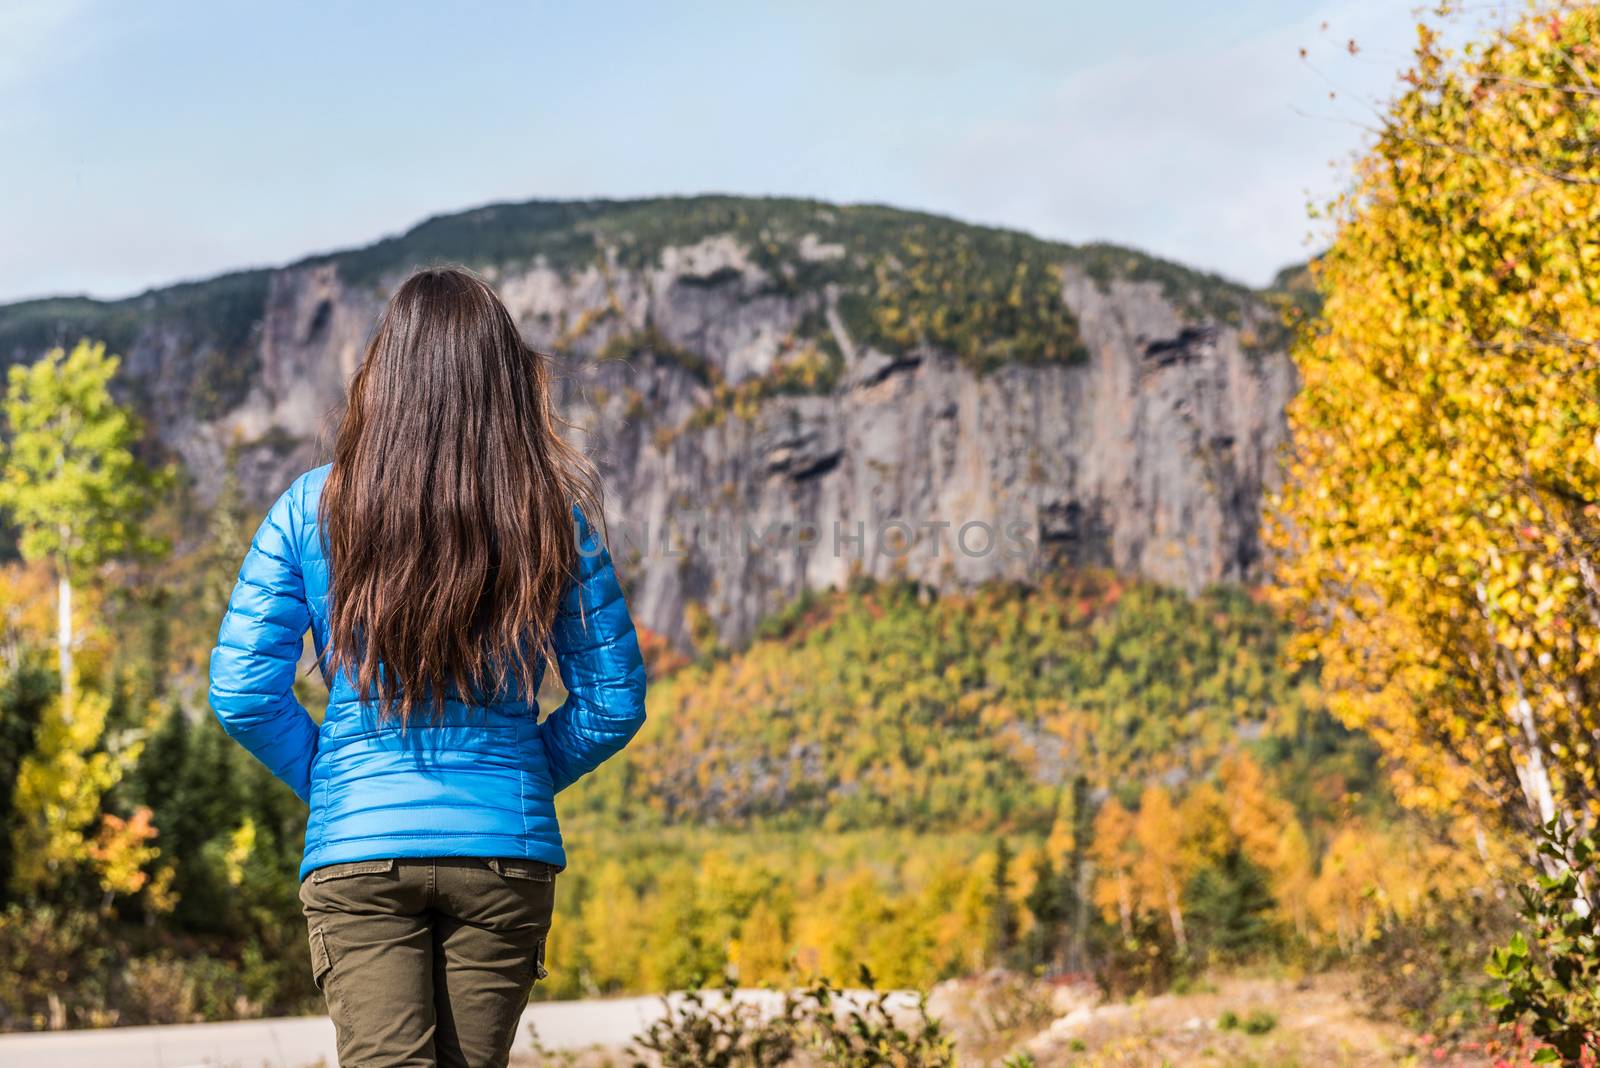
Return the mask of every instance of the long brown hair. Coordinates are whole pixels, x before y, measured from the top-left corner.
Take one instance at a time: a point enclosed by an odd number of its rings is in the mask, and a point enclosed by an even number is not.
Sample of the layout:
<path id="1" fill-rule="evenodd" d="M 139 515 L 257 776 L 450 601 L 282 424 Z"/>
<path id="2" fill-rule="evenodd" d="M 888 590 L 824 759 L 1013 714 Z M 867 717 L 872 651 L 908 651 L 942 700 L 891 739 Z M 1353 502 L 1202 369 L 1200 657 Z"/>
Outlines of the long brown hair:
<path id="1" fill-rule="evenodd" d="M 331 580 L 327 672 L 345 671 L 363 696 L 376 693 L 380 716 L 406 723 L 425 701 L 440 717 L 447 697 L 481 704 L 514 679 L 529 696 L 538 659 L 548 653 L 551 626 L 576 561 L 574 504 L 598 520 L 599 483 L 588 460 L 563 440 L 550 398 L 548 358 L 526 346 L 510 314 L 487 283 L 465 268 L 447 267 L 416 271 L 391 297 L 351 384 L 319 510 Z"/>

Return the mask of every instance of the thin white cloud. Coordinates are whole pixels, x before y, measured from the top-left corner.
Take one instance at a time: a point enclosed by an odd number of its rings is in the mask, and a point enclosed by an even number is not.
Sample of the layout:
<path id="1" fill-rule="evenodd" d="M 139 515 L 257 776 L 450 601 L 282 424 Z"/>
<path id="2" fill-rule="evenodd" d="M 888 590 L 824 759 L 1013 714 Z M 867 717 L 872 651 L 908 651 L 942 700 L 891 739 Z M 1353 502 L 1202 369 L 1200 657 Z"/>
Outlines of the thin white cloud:
<path id="1" fill-rule="evenodd" d="M 376 157 L 363 140 L 374 106 L 354 85 L 329 77 L 325 107 L 316 114 L 263 111 L 252 73 L 225 72 L 207 98 L 233 102 L 230 108 L 146 107 L 137 115 L 149 135 L 130 139 L 118 105 L 160 97 L 145 92 L 181 45 L 149 5 L 103 5 L 91 0 L 0 0 L 0 123 L 14 193 L 0 220 L 0 300 L 65 290 L 112 294 L 235 266 L 274 262 L 400 227 L 423 215 L 487 199 L 535 195 L 644 195 L 701 188 L 770 191 L 890 202 L 1076 241 L 1111 240 L 1256 283 L 1310 251 L 1305 203 L 1339 189 L 1347 172 L 1328 167 L 1362 143 L 1354 96 L 1389 93 L 1413 41 L 1409 0 L 1327 0 L 1316 16 L 1217 46 L 1217 22 L 1188 41 L 1169 31 L 1086 56 L 1081 35 L 1064 51 L 1060 32 L 1031 34 L 1025 17 L 993 18 L 951 35 L 952 18 L 920 20 L 910 38 L 898 27 L 900 4 L 874 11 L 838 51 L 797 49 L 760 107 L 735 106 L 716 78 L 670 90 L 644 89 L 659 72 L 618 70 L 607 94 L 558 94 L 534 108 L 517 96 L 489 103 L 504 129 L 537 132 L 490 187 L 475 160 L 505 153 L 495 124 L 442 129 L 436 116 L 413 166 L 398 149 Z M 279 152 L 271 138 L 292 128 L 305 148 Z M 844 91 L 809 105 L 808 85 L 836 84 Z M 760 34 L 744 27 L 753 55 L 775 63 Z M 634 118 L 617 101 L 650 94 Z M 242 29 L 217 47 L 250 48 Z M 753 20 L 769 35 L 784 28 L 767 16 Z M 1343 47 L 1351 36 L 1362 46 L 1354 58 Z M 1330 81 L 1346 95 L 1329 104 Z M 339 32 L 361 32 L 357 18 Z"/>
<path id="2" fill-rule="evenodd" d="M 1386 95 L 1405 61 L 1413 20 L 1402 5 L 1364 1 L 1333 4 L 1313 18 L 1246 39 L 1224 49 L 1115 56 L 1071 75 L 1032 111 L 972 129 L 942 158 L 928 162 L 938 195 L 968 217 L 985 218 L 1076 241 L 1104 239 L 1129 244 L 1259 285 L 1282 265 L 1309 254 L 1307 200 L 1322 200 L 1341 186 L 1345 171 L 1338 165 L 1363 143 L 1361 123 L 1371 117 L 1370 98 Z M 1301 46 L 1311 50 L 1310 64 L 1299 57 Z"/>

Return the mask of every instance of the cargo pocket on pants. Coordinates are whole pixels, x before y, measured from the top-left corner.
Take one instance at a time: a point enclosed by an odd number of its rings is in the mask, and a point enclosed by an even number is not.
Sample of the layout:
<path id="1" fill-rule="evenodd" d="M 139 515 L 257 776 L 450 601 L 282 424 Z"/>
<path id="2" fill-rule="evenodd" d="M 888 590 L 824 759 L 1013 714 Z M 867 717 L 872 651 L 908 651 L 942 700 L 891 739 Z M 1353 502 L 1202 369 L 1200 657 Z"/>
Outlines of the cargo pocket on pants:
<path id="1" fill-rule="evenodd" d="M 323 932 L 320 927 L 312 930 L 310 936 L 310 947 L 312 974 L 314 984 L 318 990 L 326 993 L 325 983 L 332 966 L 331 958 L 328 952 Z"/>
<path id="2" fill-rule="evenodd" d="M 533 959 L 533 981 L 537 982 L 546 979 L 548 975 L 545 965 L 545 957 L 547 938 L 540 938 L 536 944 Z"/>

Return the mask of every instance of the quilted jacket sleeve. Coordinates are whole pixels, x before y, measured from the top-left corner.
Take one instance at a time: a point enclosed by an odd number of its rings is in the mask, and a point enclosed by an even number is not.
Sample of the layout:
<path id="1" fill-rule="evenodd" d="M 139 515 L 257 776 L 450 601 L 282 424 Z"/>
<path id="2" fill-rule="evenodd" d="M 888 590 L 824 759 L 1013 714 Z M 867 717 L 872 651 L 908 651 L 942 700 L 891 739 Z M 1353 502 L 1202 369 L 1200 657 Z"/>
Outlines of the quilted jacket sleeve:
<path id="1" fill-rule="evenodd" d="M 558 793 L 622 749 L 641 727 L 645 718 L 646 674 L 636 634 L 608 551 L 577 508 L 573 510 L 580 542 L 577 574 L 555 619 L 552 640 L 560 675 L 569 695 L 566 700 L 540 724 L 540 732 Z"/>
<path id="2" fill-rule="evenodd" d="M 317 727 L 292 692 L 304 635 L 310 624 L 298 549 L 301 518 L 294 486 L 275 503 L 260 527 L 245 558 L 220 628 L 210 665 L 210 704 L 225 730 L 305 800 L 309 799 L 310 771 L 318 739 Z"/>

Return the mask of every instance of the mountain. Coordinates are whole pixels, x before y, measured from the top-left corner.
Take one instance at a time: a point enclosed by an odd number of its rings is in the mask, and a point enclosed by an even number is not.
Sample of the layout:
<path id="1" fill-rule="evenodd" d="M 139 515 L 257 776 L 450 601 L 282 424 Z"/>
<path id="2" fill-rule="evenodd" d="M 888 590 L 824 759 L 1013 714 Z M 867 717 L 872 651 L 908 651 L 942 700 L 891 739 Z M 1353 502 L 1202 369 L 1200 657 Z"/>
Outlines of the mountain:
<path id="1" fill-rule="evenodd" d="M 1275 482 L 1286 404 L 1296 385 L 1278 309 L 1268 295 L 1112 245 L 1072 246 L 893 208 L 795 200 L 713 197 L 508 203 L 437 218 L 368 247 L 152 291 L 123 301 L 53 298 L 0 307 L 0 362 L 15 362 L 81 336 L 104 338 L 124 359 L 123 389 L 204 492 L 214 492 L 231 462 L 250 501 L 263 507 L 298 472 L 319 462 L 348 377 L 387 293 L 415 265 L 454 260 L 482 270 L 496 285 L 531 343 L 557 356 L 560 404 L 606 476 L 608 526 L 640 620 L 679 646 L 745 642 L 762 619 L 806 590 L 845 586 L 855 576 L 966 588 L 997 580 L 1033 580 L 1062 565 L 1100 565 L 1196 593 L 1211 582 L 1251 582 L 1262 562 L 1257 530 L 1262 494 Z"/>

